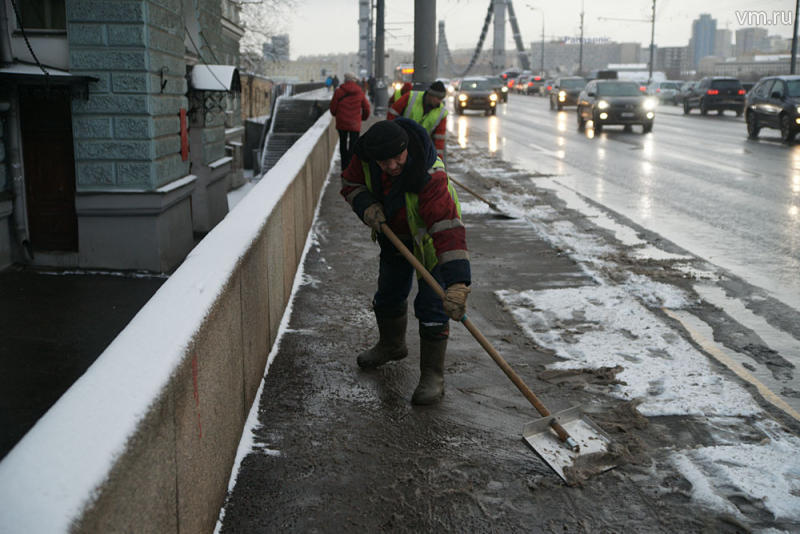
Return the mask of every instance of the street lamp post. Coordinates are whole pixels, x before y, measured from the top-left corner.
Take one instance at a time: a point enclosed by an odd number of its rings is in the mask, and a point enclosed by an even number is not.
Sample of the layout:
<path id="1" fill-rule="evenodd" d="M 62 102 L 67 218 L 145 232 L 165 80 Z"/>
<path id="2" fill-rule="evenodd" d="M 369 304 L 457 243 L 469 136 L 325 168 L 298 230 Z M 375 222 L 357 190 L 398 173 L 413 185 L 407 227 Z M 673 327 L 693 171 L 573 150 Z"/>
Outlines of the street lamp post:
<path id="1" fill-rule="evenodd" d="M 526 6 L 533 11 L 537 11 L 540 12 L 542 19 L 541 44 L 540 72 L 540 73 L 544 78 L 544 66 L 545 44 L 545 18 L 544 11 L 540 8 L 535 7 L 530 5 L 531 4 L 526 4 Z"/>

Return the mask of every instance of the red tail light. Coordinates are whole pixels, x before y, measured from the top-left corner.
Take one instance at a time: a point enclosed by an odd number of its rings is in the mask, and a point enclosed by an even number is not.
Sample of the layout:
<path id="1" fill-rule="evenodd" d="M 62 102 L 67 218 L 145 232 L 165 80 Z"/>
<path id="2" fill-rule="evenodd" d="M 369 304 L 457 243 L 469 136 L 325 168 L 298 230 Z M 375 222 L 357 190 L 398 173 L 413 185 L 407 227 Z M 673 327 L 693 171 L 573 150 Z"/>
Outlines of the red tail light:
<path id="1" fill-rule="evenodd" d="M 505 79 L 509 76 L 506 74 L 502 74 L 502 78 Z"/>
<path id="2" fill-rule="evenodd" d="M 534 79 L 536 81 L 540 81 L 541 79 L 541 77 L 539 76 L 535 76 Z"/>
<path id="3" fill-rule="evenodd" d="M 548 85 L 547 88 L 548 91 L 552 90 L 552 86 L 550 85 Z"/>
<path id="4" fill-rule="evenodd" d="M 707 91 L 707 95 L 718 95 L 719 93 L 719 91 L 715 89 L 710 89 L 708 90 Z"/>
<path id="5" fill-rule="evenodd" d="M 533 85 L 533 82 L 528 82 L 528 85 L 529 87 Z"/>
<path id="6" fill-rule="evenodd" d="M 508 86 L 509 88 L 513 87 L 514 83 L 513 79 L 508 82 Z"/>
<path id="7" fill-rule="evenodd" d="M 745 95 L 746 93 L 747 92 L 743 89 L 740 89 L 738 92 L 739 95 Z"/>
<path id="8" fill-rule="evenodd" d="M 660 93 L 661 91 L 660 87 L 659 89 L 658 87 L 656 90 L 656 93 Z"/>
<path id="9" fill-rule="evenodd" d="M 646 86 L 640 86 L 639 88 L 641 92 L 646 92 Z"/>

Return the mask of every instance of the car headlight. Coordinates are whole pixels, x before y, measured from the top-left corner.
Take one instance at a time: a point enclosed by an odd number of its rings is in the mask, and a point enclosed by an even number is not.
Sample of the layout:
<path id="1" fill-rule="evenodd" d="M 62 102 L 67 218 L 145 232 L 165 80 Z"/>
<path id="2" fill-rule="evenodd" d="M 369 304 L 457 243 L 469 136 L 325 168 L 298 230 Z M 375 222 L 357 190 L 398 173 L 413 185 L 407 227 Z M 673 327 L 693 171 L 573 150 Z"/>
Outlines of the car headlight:
<path id="1" fill-rule="evenodd" d="M 505 93 L 509 92 L 508 91 L 508 87 L 507 86 L 503 86 L 502 88 L 501 86 L 501 91 Z"/>
<path id="2" fill-rule="evenodd" d="M 493 93 L 491 95 L 490 93 L 489 100 L 492 101 L 496 101 L 497 99 L 497 94 Z"/>
<path id="3" fill-rule="evenodd" d="M 644 109 L 650 111 L 654 110 L 657 106 L 657 103 L 655 99 L 651 98 L 646 98 L 643 103 L 642 105 Z"/>
<path id="4" fill-rule="evenodd" d="M 566 91 L 562 90 L 560 90 L 558 94 L 560 98 L 561 97 L 566 97 Z"/>
<path id="5" fill-rule="evenodd" d="M 458 100 L 462 102 L 466 101 L 468 98 L 469 97 L 465 94 L 461 94 L 458 96 Z"/>
<path id="6" fill-rule="evenodd" d="M 799 116 L 800 114 L 800 107 L 799 105 L 796 109 L 796 112 Z"/>
<path id="7" fill-rule="evenodd" d="M 609 103 L 608 102 L 604 100 L 600 100 L 597 104 L 598 109 L 603 110 L 608 108 L 609 107 Z"/>

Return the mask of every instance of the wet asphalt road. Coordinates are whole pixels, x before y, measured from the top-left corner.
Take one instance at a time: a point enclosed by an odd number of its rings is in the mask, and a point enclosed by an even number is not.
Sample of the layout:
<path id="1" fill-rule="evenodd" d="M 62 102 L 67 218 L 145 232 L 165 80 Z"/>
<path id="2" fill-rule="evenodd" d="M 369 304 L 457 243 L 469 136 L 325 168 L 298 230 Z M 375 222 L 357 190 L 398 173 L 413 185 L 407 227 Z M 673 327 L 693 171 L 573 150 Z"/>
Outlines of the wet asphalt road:
<path id="1" fill-rule="evenodd" d="M 360 371 L 354 357 L 377 339 L 369 304 L 375 286 L 378 250 L 339 194 L 336 173 L 321 202 L 312 245 L 306 258 L 304 281 L 295 294 L 293 312 L 266 378 L 258 406 L 253 449 L 244 457 L 226 507 L 220 531 L 224 533 L 277 532 L 381 532 L 742 532 L 749 528 L 735 519 L 700 508 L 690 499 L 690 484 L 666 461 L 669 451 L 719 443 L 702 418 L 682 417 L 642 418 L 630 403 L 601 394 L 613 382 L 614 373 L 578 373 L 574 381 L 548 381 L 541 373 L 555 357 L 526 338 L 493 294 L 498 289 L 537 289 L 594 284 L 575 262 L 542 240 L 525 221 L 497 219 L 486 213 L 464 215 L 472 258 L 474 283 L 469 305 L 470 318 L 553 412 L 579 403 L 618 445 L 620 467 L 585 480 L 581 487 L 567 487 L 521 439 L 522 425 L 539 416 L 460 324 L 452 327 L 446 367 L 446 395 L 436 407 L 412 407 L 409 401 L 418 377 L 418 345 L 415 321 L 409 321 L 409 357 L 372 372 Z M 453 145 L 451 171 L 457 179 L 478 188 L 482 185 L 469 172 L 469 157 L 459 158 Z M 550 203 L 580 228 L 588 225 L 579 215 L 567 212 L 555 197 L 539 191 L 536 202 Z M 774 526 L 759 504 L 747 501 L 744 507 L 755 524 Z M 737 440 L 758 443 L 764 436 L 737 427 Z M 521 171 L 513 180 L 518 188 L 533 177 Z"/>
<path id="2" fill-rule="evenodd" d="M 637 125 L 628 133 L 620 126 L 608 126 L 598 135 L 590 127 L 579 133 L 574 106 L 559 112 L 550 110 L 547 98 L 511 94 L 509 103 L 498 108 L 497 117 L 486 117 L 476 112 L 453 118 L 448 129 L 460 147 L 470 147 L 490 157 L 502 159 L 521 169 L 552 175 L 552 181 L 724 270 L 721 283 L 695 288 L 710 303 L 722 309 L 764 341 L 771 356 L 755 364 L 736 354 L 732 355 L 800 414 L 800 378 L 792 371 L 800 366 L 800 144 L 782 145 L 777 130 L 762 129 L 758 140 L 747 139 L 745 120 L 731 112 L 683 115 L 682 108 L 666 104 L 659 105 L 653 132 L 644 136 Z M 743 345 L 732 340 L 737 334 L 716 332 L 716 336 L 739 350 Z"/>
<path id="3" fill-rule="evenodd" d="M 652 135 L 642 135 L 638 125 L 628 134 L 619 126 L 610 126 L 597 136 L 590 127 L 584 134 L 577 131 L 575 107 L 559 112 L 551 111 L 546 98 L 511 95 L 508 105 L 501 105 L 496 119 L 471 114 L 454 119 L 449 128 L 463 146 L 477 140 L 496 150 L 496 155 L 519 166 L 559 175 L 565 185 L 690 251 L 730 271 L 757 287 L 763 288 L 796 310 L 800 310 L 800 143 L 783 146 L 777 130 L 763 129 L 758 140 L 748 140 L 744 119 L 731 112 L 702 116 L 696 111 L 685 117 L 679 106 L 659 105 Z"/>

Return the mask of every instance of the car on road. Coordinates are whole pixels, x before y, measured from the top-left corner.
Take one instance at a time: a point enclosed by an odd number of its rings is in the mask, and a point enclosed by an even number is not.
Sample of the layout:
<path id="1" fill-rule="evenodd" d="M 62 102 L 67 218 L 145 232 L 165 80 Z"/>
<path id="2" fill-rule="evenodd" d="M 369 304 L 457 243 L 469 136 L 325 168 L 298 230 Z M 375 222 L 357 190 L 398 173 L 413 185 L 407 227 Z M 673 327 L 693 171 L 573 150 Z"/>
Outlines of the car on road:
<path id="1" fill-rule="evenodd" d="M 791 143 L 800 129 L 800 75 L 782 75 L 762 78 L 747 95 L 745 107 L 745 114 L 748 136 L 753 139 L 758 137 L 761 128 L 772 128 L 780 130 L 781 138 L 785 143 Z"/>
<path id="2" fill-rule="evenodd" d="M 528 71 L 524 71 L 514 80 L 513 91 L 518 94 L 528 94 L 529 81 L 530 81 L 532 74 Z"/>
<path id="3" fill-rule="evenodd" d="M 499 76 L 502 79 L 509 91 L 513 90 L 514 80 L 519 76 L 521 72 L 517 70 L 513 69 L 509 69 L 502 72 Z"/>
<path id="4" fill-rule="evenodd" d="M 491 82 L 500 100 L 504 102 L 508 102 L 508 92 L 509 90 L 507 85 L 500 76 L 487 76 L 486 78 Z"/>
<path id="5" fill-rule="evenodd" d="M 651 96 L 657 98 L 660 103 L 667 103 L 674 104 L 676 96 L 680 90 L 682 81 L 672 81 L 668 80 L 666 81 L 655 81 L 647 86 L 647 93 Z"/>
<path id="6" fill-rule="evenodd" d="M 556 109 L 560 111 L 565 106 L 571 106 L 576 105 L 580 94 L 586 85 L 586 80 L 581 77 L 570 76 L 558 78 L 554 81 L 552 89 L 549 96 L 550 108 L 552 110 Z"/>
<path id="7" fill-rule="evenodd" d="M 528 82 L 526 94 L 541 95 L 542 93 L 542 89 L 545 85 L 546 81 L 544 77 L 540 75 L 531 75 L 531 76 Z"/>
<path id="8" fill-rule="evenodd" d="M 483 110 L 486 115 L 495 115 L 497 110 L 496 106 L 499 98 L 494 89 L 493 83 L 488 79 L 484 77 L 469 77 L 461 80 L 456 92 L 454 102 L 455 110 L 458 115 L 462 115 L 465 110 Z"/>
<path id="9" fill-rule="evenodd" d="M 735 111 L 737 116 L 741 116 L 744 110 L 746 92 L 739 79 L 730 77 L 707 77 L 700 80 L 696 86 L 685 96 L 683 103 L 683 114 L 689 114 L 692 109 L 698 108 L 703 116 L 710 111 L 717 111 L 720 116 L 727 110 Z"/>
<path id="10" fill-rule="evenodd" d="M 679 90 L 676 94 L 674 98 L 674 104 L 682 106 L 685 99 L 698 82 L 696 81 L 687 81 L 682 84 Z"/>
<path id="11" fill-rule="evenodd" d="M 539 91 L 539 95 L 542 96 L 548 97 L 552 91 L 555 80 L 553 79 L 545 79 Z"/>
<path id="12" fill-rule="evenodd" d="M 594 126 L 594 131 L 600 133 L 606 125 L 624 125 L 628 131 L 633 124 L 641 124 L 643 133 L 648 133 L 652 131 L 655 115 L 656 101 L 642 92 L 639 84 L 635 82 L 615 80 L 591 80 L 580 93 L 577 103 L 577 121 L 579 130 L 584 130 L 587 122 L 591 120 Z"/>

